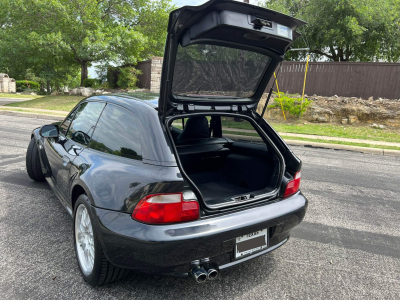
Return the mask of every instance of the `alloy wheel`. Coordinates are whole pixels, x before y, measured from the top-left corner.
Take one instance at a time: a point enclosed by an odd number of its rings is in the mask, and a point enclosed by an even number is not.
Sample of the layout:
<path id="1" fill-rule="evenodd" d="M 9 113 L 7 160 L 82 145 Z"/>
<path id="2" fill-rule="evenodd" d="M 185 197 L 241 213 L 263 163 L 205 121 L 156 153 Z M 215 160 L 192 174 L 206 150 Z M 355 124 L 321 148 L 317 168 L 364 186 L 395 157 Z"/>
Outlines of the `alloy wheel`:
<path id="1" fill-rule="evenodd" d="M 90 217 L 87 209 L 84 204 L 80 204 L 77 209 L 75 219 L 75 235 L 77 254 L 79 263 L 82 271 L 84 275 L 89 276 L 93 270 L 95 253 L 94 244 L 93 230 Z"/>

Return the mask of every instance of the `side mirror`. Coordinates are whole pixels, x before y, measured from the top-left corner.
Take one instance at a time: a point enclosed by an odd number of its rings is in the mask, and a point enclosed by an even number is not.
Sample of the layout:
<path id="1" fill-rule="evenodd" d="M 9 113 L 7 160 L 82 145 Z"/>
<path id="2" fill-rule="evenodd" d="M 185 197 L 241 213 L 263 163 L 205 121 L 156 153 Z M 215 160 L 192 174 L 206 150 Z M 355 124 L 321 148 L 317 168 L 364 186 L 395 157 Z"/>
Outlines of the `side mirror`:
<path id="1" fill-rule="evenodd" d="M 72 140 L 73 140 L 82 144 L 86 146 L 88 146 L 90 141 L 90 136 L 85 133 L 81 131 L 77 131 L 72 134 Z"/>
<path id="2" fill-rule="evenodd" d="M 54 125 L 43 125 L 40 130 L 40 134 L 42 137 L 49 138 L 54 138 L 58 137 L 59 133 L 59 129 L 58 126 Z"/>

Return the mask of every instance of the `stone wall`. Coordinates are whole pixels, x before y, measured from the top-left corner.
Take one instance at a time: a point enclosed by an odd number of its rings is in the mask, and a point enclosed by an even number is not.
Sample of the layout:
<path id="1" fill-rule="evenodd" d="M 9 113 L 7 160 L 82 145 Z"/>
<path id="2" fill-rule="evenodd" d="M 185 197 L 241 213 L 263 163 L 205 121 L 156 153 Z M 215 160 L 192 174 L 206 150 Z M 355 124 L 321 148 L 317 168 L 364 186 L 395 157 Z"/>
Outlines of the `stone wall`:
<path id="1" fill-rule="evenodd" d="M 150 91 L 152 92 L 159 93 L 160 91 L 161 74 L 162 68 L 163 58 L 161 57 L 153 57 L 151 61 L 151 74 Z"/>
<path id="2" fill-rule="evenodd" d="M 4 78 L 0 78 L 0 82 L 1 86 L 0 92 L 7 93 L 9 92 L 9 78 L 3 77 Z"/>
<path id="3" fill-rule="evenodd" d="M 9 93 L 15 93 L 16 91 L 16 83 L 14 79 L 10 79 L 9 85 L 8 90 L 9 88 Z"/>
<path id="4" fill-rule="evenodd" d="M 11 78 L 9 78 L 7 74 L 1 73 L 0 74 L 0 92 L 7 93 L 15 93 L 16 91 L 16 86 L 15 79 Z"/>

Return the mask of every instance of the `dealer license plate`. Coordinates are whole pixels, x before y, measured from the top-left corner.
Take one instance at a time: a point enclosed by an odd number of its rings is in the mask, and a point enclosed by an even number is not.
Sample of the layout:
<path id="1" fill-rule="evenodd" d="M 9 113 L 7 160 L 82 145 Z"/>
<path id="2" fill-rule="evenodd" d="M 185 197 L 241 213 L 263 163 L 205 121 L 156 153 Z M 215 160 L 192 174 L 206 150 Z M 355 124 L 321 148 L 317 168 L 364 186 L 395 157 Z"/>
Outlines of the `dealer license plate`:
<path id="1" fill-rule="evenodd" d="M 268 246 L 268 229 L 258 231 L 236 238 L 235 255 L 235 259 L 239 259 L 243 257 L 247 256 L 267 248 Z"/>

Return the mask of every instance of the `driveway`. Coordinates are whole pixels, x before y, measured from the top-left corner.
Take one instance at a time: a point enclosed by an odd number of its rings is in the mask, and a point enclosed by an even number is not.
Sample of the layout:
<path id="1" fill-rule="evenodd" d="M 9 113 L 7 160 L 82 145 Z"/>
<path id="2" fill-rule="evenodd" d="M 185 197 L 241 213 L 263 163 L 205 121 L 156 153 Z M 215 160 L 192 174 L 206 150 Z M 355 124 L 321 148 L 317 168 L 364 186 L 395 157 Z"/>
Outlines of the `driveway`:
<path id="1" fill-rule="evenodd" d="M 0 95 L 0 106 L 1 106 L 11 103 L 27 101 L 28 100 L 32 100 L 30 99 L 24 99 L 8 98 L 2 98 Z"/>
<path id="2" fill-rule="evenodd" d="M 0 294 L 3 299 L 206 299 L 400 299 L 400 159 L 396 157 L 377 156 L 351 152 L 299 147 L 292 147 L 293 151 L 303 160 L 302 179 L 302 190 L 309 200 L 309 209 L 304 222 L 295 229 L 290 240 L 281 248 L 267 255 L 221 273 L 217 280 L 200 285 L 189 279 L 145 275 L 134 273 L 123 280 L 111 285 L 99 288 L 93 288 L 85 284 L 79 273 L 74 254 L 71 218 L 45 183 L 37 183 L 30 180 L 25 171 L 25 154 L 32 128 L 51 121 L 30 118 L 0 115 Z"/>

